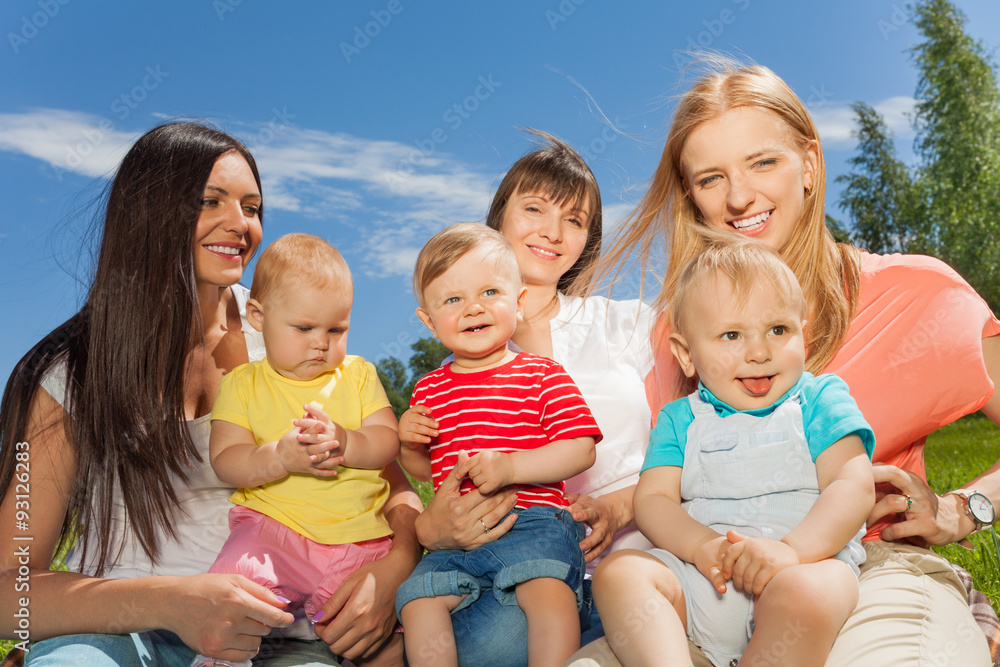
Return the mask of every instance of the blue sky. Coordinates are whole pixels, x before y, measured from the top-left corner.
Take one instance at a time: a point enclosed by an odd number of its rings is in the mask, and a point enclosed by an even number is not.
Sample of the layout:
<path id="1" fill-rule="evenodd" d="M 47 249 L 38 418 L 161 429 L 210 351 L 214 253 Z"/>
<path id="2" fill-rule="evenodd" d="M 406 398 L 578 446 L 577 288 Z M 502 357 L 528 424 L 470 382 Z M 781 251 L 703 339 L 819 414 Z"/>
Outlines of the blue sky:
<path id="1" fill-rule="evenodd" d="M 7 0 L 0 5 L 0 197 L 5 205 L 0 221 L 0 374 L 4 378 L 35 341 L 76 311 L 85 294 L 93 236 L 80 208 L 97 195 L 129 145 L 148 128 L 171 118 L 205 118 L 247 142 L 260 163 L 265 201 L 265 243 L 293 230 L 321 235 L 342 249 L 355 275 L 356 290 L 349 349 L 376 362 L 388 355 L 408 358 L 410 344 L 427 333 L 413 315 L 410 275 L 418 247 L 436 231 L 455 221 L 481 221 L 504 170 L 532 146 L 518 128 L 529 125 L 559 135 L 586 156 L 603 190 L 606 226 L 614 227 L 637 201 L 659 158 L 687 49 L 708 48 L 742 55 L 777 71 L 808 104 L 819 125 L 832 181 L 852 154 L 850 102 L 862 99 L 884 112 L 906 159 L 913 139 L 904 114 L 911 108 L 916 79 L 908 49 L 920 39 L 909 18 L 912 2 L 861 0 L 822 3 L 727 0 L 694 3 L 579 0 L 443 3 L 396 0 L 320 3 L 223 0 L 112 3 L 77 0 Z M 971 33 L 992 52 L 998 46 L 1000 7 L 995 0 L 959 0 Z M 837 189 L 831 182 L 829 211 L 838 218 Z"/>

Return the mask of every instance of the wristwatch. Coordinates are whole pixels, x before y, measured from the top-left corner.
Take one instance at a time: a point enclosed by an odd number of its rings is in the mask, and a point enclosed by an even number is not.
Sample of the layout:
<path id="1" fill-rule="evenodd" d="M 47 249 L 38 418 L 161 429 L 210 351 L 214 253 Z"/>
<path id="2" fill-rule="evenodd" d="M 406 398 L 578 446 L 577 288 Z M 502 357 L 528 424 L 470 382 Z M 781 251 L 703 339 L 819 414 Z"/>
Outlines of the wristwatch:
<path id="1" fill-rule="evenodd" d="M 983 494 L 971 489 L 958 489 L 948 492 L 944 495 L 954 494 L 964 498 L 964 511 L 973 521 L 977 528 L 972 532 L 978 532 L 993 524 L 995 520 L 995 510 L 993 505 L 989 499 Z"/>

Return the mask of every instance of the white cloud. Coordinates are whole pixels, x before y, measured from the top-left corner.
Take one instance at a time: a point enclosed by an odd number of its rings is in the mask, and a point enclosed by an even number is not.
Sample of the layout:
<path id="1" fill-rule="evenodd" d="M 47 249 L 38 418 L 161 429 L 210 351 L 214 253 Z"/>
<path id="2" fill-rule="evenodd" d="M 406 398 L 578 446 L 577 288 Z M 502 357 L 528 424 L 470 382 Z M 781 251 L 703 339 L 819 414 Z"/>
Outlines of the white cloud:
<path id="1" fill-rule="evenodd" d="M 272 122 L 266 125 L 236 125 L 231 133 L 246 140 L 260 167 L 267 211 L 286 211 L 358 231 L 361 271 L 376 277 L 409 276 L 422 243 L 438 230 L 456 221 L 482 220 L 490 200 L 493 175 L 480 174 L 461 161 L 445 153 L 424 154 L 414 146 L 391 141 L 373 140 Z M 52 165 L 57 175 L 68 171 L 90 177 L 109 177 L 139 134 L 117 131 L 110 120 L 89 114 L 55 109 L 34 109 L 18 114 L 0 114 L 0 150 L 31 156 Z"/>
<path id="2" fill-rule="evenodd" d="M 43 108 L 30 110 L 20 114 L 0 114 L 0 150 L 24 154 L 41 160 L 51 165 L 57 176 L 67 172 L 76 173 L 91 177 L 102 177 L 112 174 L 130 146 L 139 134 L 119 131 L 109 119 L 85 113 Z"/>
<path id="3" fill-rule="evenodd" d="M 855 140 L 850 133 L 856 128 L 855 113 L 849 106 L 826 106 L 810 111 L 825 148 L 850 149 L 855 145 Z M 889 98 L 872 105 L 883 117 L 887 126 L 896 139 L 913 137 L 913 133 L 908 116 L 913 112 L 916 101 L 913 97 L 898 96 Z"/>
<path id="4" fill-rule="evenodd" d="M 911 122 L 911 118 L 918 100 L 907 96 L 897 96 L 885 100 L 875 105 L 875 109 L 882 115 L 888 127 L 897 137 L 904 136 L 912 136 L 913 132 Z"/>

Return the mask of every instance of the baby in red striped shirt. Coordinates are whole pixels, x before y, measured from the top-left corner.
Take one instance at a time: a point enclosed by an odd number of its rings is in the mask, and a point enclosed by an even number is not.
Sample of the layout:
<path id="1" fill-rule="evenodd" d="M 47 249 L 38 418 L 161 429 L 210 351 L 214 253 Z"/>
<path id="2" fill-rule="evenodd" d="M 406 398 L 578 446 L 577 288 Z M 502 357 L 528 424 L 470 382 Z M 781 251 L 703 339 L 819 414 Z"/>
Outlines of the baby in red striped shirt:
<path id="1" fill-rule="evenodd" d="M 527 616 L 529 662 L 533 665 L 560 665 L 580 647 L 579 609 L 585 565 L 579 545 L 585 534 L 583 525 L 572 520 L 564 493 L 564 480 L 593 466 L 601 433 L 580 392 L 565 370 L 553 360 L 510 349 L 508 342 L 522 316 L 526 293 L 512 248 L 499 232 L 478 224 L 458 224 L 439 232 L 421 250 L 414 273 L 414 292 L 420 304 L 416 313 L 437 339 L 454 353 L 454 359 L 423 377 L 414 388 L 410 409 L 400 418 L 401 464 L 416 479 L 432 479 L 436 492 L 450 472 L 462 482 L 463 493 L 474 487 L 484 496 L 517 484 L 516 521 L 507 533 L 472 550 L 440 550 L 429 553 L 397 593 L 396 606 L 403 624 L 407 658 L 411 666 L 459 664 L 449 615 L 476 602 L 481 595 L 494 595 L 501 604 L 518 604 Z M 483 523 L 484 535 L 494 528 Z"/>

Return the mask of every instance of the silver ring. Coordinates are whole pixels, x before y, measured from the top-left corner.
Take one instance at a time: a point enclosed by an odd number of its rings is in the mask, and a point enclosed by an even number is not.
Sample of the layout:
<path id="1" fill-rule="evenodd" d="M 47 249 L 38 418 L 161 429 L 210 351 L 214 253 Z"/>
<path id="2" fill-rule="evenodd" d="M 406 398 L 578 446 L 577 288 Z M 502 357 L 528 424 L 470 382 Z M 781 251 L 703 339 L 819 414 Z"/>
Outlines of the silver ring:
<path id="1" fill-rule="evenodd" d="M 909 510 L 911 507 L 913 503 L 912 499 L 908 494 L 904 494 L 905 497 L 907 502 L 907 508 L 905 509 Z"/>
<path id="2" fill-rule="evenodd" d="M 491 529 L 487 527 L 483 519 L 481 517 L 480 522 L 483 527 L 483 531 L 485 535 L 486 534 L 489 533 Z"/>

